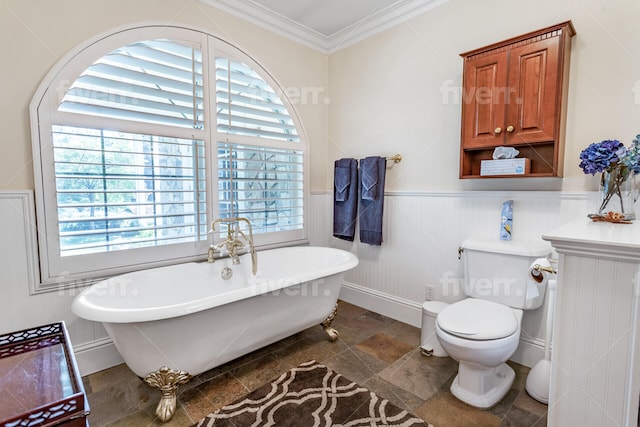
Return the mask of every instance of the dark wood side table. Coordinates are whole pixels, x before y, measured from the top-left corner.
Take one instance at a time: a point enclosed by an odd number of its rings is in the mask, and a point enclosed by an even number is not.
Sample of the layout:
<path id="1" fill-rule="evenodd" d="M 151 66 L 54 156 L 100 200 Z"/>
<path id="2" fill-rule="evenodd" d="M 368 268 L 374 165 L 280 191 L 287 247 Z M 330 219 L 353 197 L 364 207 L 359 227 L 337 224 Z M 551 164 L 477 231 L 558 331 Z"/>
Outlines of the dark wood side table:
<path id="1" fill-rule="evenodd" d="M 64 322 L 50 324 L 7 334 L 0 335 L 0 427 L 42 427 L 47 426 L 88 427 L 87 415 L 89 414 L 89 407 Z"/>

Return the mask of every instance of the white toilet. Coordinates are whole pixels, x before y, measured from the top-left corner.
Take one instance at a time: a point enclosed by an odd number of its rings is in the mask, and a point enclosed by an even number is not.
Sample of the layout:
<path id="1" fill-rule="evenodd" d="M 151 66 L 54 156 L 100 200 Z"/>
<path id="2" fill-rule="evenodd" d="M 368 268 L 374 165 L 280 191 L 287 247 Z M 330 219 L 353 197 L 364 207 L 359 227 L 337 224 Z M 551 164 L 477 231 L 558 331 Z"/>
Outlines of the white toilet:
<path id="1" fill-rule="evenodd" d="M 436 334 L 444 350 L 455 360 L 459 362 L 459 370 L 451 386 L 451 392 L 459 399 L 471 405 L 482 408 L 488 408 L 499 402 L 509 390 L 515 377 L 514 370 L 505 363 L 518 348 L 523 310 L 539 308 L 544 300 L 546 279 L 539 283 L 530 276 L 529 267 L 538 258 L 547 256 L 551 250 L 549 244 L 542 241 L 524 244 L 511 241 L 489 240 L 468 240 L 462 243 L 464 268 L 463 289 L 468 298 L 445 307 L 438 315 L 436 322 Z"/>

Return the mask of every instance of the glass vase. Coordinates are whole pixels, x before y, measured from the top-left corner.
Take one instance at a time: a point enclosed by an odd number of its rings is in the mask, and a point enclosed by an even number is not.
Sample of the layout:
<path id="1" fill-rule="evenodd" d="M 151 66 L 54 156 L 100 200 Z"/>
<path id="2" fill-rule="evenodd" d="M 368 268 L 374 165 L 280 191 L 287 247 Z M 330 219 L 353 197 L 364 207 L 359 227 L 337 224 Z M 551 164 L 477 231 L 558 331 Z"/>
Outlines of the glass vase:
<path id="1" fill-rule="evenodd" d="M 618 168 L 610 172 L 606 171 L 602 173 L 600 189 L 601 195 L 600 206 L 597 213 L 588 216 L 593 219 L 605 218 L 631 221 L 636 219 L 635 208 L 635 203 L 638 197 L 638 189 L 636 185 L 636 177 L 634 174 L 622 173 Z"/>

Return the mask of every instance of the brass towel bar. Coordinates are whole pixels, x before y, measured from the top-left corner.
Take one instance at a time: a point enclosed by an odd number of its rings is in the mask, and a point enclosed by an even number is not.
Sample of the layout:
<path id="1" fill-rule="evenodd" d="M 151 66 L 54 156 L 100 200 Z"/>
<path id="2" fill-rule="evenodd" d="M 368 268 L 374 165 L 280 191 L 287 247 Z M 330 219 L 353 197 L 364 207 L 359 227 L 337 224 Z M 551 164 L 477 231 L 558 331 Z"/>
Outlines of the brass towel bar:
<path id="1" fill-rule="evenodd" d="M 395 154 L 395 155 L 391 157 L 387 157 L 386 160 L 393 160 L 394 163 L 400 163 L 402 160 L 402 155 L 400 154 Z"/>

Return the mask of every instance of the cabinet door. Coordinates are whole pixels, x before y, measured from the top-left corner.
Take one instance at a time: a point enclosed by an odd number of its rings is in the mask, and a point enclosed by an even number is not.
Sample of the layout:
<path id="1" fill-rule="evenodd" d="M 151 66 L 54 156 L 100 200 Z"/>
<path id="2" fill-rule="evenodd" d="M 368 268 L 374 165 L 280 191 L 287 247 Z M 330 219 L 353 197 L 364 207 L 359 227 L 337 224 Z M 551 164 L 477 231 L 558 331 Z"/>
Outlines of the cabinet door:
<path id="1" fill-rule="evenodd" d="M 505 104 L 508 91 L 506 87 L 507 81 L 507 50 L 496 50 L 465 59 L 463 78 L 462 109 L 462 147 L 468 149 L 503 145 L 504 139 Z"/>
<path id="2" fill-rule="evenodd" d="M 510 91 L 507 110 L 507 119 L 505 123 L 507 145 L 512 144 L 551 142 L 558 140 L 557 130 L 560 95 L 559 84 L 559 53 L 560 37 L 543 38 L 515 45 L 509 49 L 509 85 Z"/>

